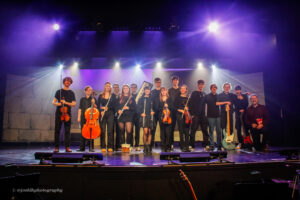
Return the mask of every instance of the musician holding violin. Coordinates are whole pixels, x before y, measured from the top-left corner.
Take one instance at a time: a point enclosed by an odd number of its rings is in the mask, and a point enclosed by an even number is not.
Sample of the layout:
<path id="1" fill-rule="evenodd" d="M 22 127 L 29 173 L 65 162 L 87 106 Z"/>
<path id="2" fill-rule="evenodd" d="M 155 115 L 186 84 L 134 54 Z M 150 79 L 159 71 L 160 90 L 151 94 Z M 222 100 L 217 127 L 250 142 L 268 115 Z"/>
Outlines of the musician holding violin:
<path id="1" fill-rule="evenodd" d="M 70 140 L 71 118 L 71 108 L 76 106 L 76 102 L 75 95 L 73 91 L 70 89 L 70 85 L 74 82 L 73 81 L 71 77 L 65 77 L 63 80 L 63 85 L 64 85 L 62 89 L 56 91 L 55 96 L 52 102 L 53 105 L 56 106 L 55 121 L 55 148 L 54 152 L 59 152 L 59 147 L 60 141 L 59 141 L 61 126 L 62 128 L 62 124 L 64 124 L 65 134 L 64 133 L 65 138 L 64 143 L 65 141 L 65 148 L 66 152 L 72 152 L 70 149 Z"/>
<path id="2" fill-rule="evenodd" d="M 180 96 L 179 96 L 175 99 L 174 106 L 174 107 L 177 112 L 176 116 L 179 130 L 180 136 L 180 147 L 183 152 L 189 152 L 189 132 L 192 121 L 190 113 L 189 106 L 188 108 L 189 97 L 187 97 L 188 89 L 187 85 L 182 85 L 180 88 Z"/>
<path id="3" fill-rule="evenodd" d="M 140 125 L 143 129 L 143 133 L 144 151 L 145 154 L 148 154 L 152 152 L 151 147 L 152 136 L 151 131 L 154 127 L 154 114 L 155 114 L 152 107 L 153 105 L 153 101 L 150 96 L 151 91 L 150 88 L 151 87 L 145 86 L 144 88 L 144 92 L 143 96 L 139 99 L 137 106 L 137 111 L 140 117 L 139 121 Z"/>
<path id="4" fill-rule="evenodd" d="M 171 132 L 172 130 L 172 113 L 173 109 L 172 100 L 168 93 L 168 92 L 167 88 L 163 87 L 162 87 L 160 91 L 159 111 L 160 134 L 161 140 L 161 148 L 162 152 L 170 152 L 171 150 L 172 137 L 171 139 L 172 134 Z"/>
<path id="5" fill-rule="evenodd" d="M 91 107 L 93 103 L 95 105 L 96 100 L 95 97 L 92 97 L 92 88 L 91 86 L 87 86 L 84 88 L 85 96 L 80 99 L 79 109 L 78 112 L 78 116 L 77 121 L 80 123 L 81 131 L 86 123 L 85 113 L 87 109 Z M 79 151 L 85 151 L 86 141 L 87 140 L 85 137 L 81 136 L 80 147 L 78 150 Z M 89 144 L 89 151 L 93 152 L 94 150 L 94 140 L 88 141 L 92 143 L 93 144 Z"/>
<path id="6" fill-rule="evenodd" d="M 108 148 L 108 152 L 113 152 L 114 142 L 113 125 L 114 127 L 114 110 L 113 105 L 115 101 L 115 95 L 112 95 L 112 87 L 110 82 L 106 82 L 104 86 L 104 90 L 102 94 L 99 95 L 98 102 L 98 106 L 100 110 L 101 114 L 100 121 L 101 128 L 101 132 L 102 132 L 100 137 L 101 143 L 101 148 L 102 152 L 106 152 L 106 148 Z M 107 134 L 107 144 L 106 141 L 106 132 Z"/>

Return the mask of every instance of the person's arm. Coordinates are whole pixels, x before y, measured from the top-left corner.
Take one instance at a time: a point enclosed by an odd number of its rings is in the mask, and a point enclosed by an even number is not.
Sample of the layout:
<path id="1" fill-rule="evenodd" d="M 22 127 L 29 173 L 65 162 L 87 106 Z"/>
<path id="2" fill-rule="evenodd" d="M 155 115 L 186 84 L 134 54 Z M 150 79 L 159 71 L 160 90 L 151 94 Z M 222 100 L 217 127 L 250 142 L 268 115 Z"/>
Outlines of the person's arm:
<path id="1" fill-rule="evenodd" d="M 81 112 L 82 112 L 80 108 L 78 111 L 78 116 L 77 120 L 80 124 L 81 120 Z"/>
<path id="2" fill-rule="evenodd" d="M 52 102 L 53 105 L 56 106 L 61 106 L 62 104 L 58 102 L 58 101 L 55 97 Z"/>

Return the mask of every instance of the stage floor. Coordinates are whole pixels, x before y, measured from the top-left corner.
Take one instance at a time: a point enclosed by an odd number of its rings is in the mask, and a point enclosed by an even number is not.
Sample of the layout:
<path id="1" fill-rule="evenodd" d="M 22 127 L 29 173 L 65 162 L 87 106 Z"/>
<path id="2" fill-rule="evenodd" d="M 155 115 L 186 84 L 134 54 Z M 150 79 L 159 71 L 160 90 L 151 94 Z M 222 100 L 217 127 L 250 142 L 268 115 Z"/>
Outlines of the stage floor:
<path id="1" fill-rule="evenodd" d="M 137 167 L 156 166 L 165 165 L 169 162 L 165 160 L 160 160 L 160 155 L 161 151 L 160 148 L 154 148 L 152 155 L 144 155 L 142 151 L 134 151 L 134 150 L 130 153 L 115 152 L 111 153 L 103 153 L 103 160 L 98 162 L 106 166 L 128 166 Z M 39 160 L 35 160 L 34 155 L 35 152 L 49 152 L 53 151 L 53 147 L 37 147 L 33 146 L 21 147 L 11 147 L 1 147 L 0 152 L 0 165 L 14 165 L 39 164 Z M 279 151 L 286 148 L 280 147 L 271 147 L 268 152 L 253 152 L 245 150 L 236 150 L 228 151 L 227 159 L 225 157 L 225 161 L 236 163 L 247 163 L 264 162 L 285 161 L 285 157 L 280 155 Z M 205 150 L 202 148 L 196 148 L 194 152 L 202 152 Z M 75 152 L 78 147 L 72 147 L 72 153 Z M 175 148 L 173 152 L 180 152 L 179 148 Z M 220 162 L 216 159 L 214 159 L 209 162 Z M 101 152 L 100 149 L 95 149 L 95 152 Z M 64 152 L 64 148 L 62 146 L 60 152 Z M 174 163 L 178 163 L 180 162 L 175 160 Z"/>

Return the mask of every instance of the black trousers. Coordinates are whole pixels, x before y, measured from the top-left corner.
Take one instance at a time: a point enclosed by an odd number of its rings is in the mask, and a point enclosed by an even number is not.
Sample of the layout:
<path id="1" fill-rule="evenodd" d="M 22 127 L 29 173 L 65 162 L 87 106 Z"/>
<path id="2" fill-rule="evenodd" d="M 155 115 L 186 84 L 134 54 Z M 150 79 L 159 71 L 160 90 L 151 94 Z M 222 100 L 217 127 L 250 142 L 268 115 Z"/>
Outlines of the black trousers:
<path id="1" fill-rule="evenodd" d="M 227 131 L 227 113 L 225 112 L 221 112 L 221 124 L 222 134 L 225 128 Z M 230 120 L 230 134 L 234 133 L 233 132 L 233 114 L 230 110 L 229 116 Z"/>
<path id="2" fill-rule="evenodd" d="M 118 123 L 117 117 L 114 116 L 113 130 L 113 134 L 114 132 L 116 136 L 115 139 L 116 137 L 115 142 L 115 150 L 119 148 L 121 148 L 121 135 Z"/>
<path id="3" fill-rule="evenodd" d="M 244 131 L 245 135 L 246 136 L 250 135 L 248 133 L 248 128 L 245 123 L 243 113 L 240 113 L 238 110 L 235 114 L 235 127 L 237 131 L 238 139 L 239 143 L 243 143 L 244 141 L 242 134 L 242 130 Z"/>
<path id="4" fill-rule="evenodd" d="M 82 133 L 81 135 L 80 146 L 80 150 L 85 151 L 86 144 L 88 144 L 89 148 L 90 148 L 90 140 L 87 139 L 82 136 Z M 80 120 L 82 121 L 81 126 L 81 133 L 83 128 L 83 127 L 85 123 L 85 122 L 84 120 Z M 91 147 L 94 148 L 94 140 L 91 141 L 92 142 Z"/>
<path id="5" fill-rule="evenodd" d="M 199 124 L 201 129 L 201 130 L 203 134 L 203 146 L 205 146 L 209 144 L 208 126 L 208 122 L 207 118 L 203 115 L 199 115 L 201 116 L 195 116 L 192 118 L 192 122 L 190 138 L 190 144 L 192 148 L 195 148 L 195 138 L 196 132 L 198 128 Z"/>
<path id="6" fill-rule="evenodd" d="M 171 145 L 175 144 L 174 143 L 174 133 L 177 121 L 177 116 L 176 112 L 172 112 L 171 115 L 172 122 L 171 125 Z"/>
<path id="7" fill-rule="evenodd" d="M 107 111 L 109 112 L 106 112 L 102 119 L 101 123 L 100 121 L 101 130 L 101 134 L 100 138 L 101 148 L 107 148 L 105 147 L 112 148 L 113 150 L 114 144 L 114 131 L 113 133 L 114 125 L 114 115 L 112 111 Z M 107 135 L 107 145 L 106 142 L 106 133 Z M 98 119 L 101 120 L 101 119 L 102 118 Z"/>
<path id="8" fill-rule="evenodd" d="M 154 144 L 155 136 L 157 125 L 158 121 L 159 123 L 159 118 L 158 111 L 156 112 L 155 113 L 153 117 L 153 121 L 154 119 L 153 124 L 153 130 L 151 130 L 152 137 L 151 140 L 151 146 L 155 145 Z"/>
<path id="9" fill-rule="evenodd" d="M 250 131 L 252 136 L 253 142 L 253 146 L 254 146 L 256 150 L 263 150 L 265 147 L 267 143 L 268 139 L 268 133 L 266 128 L 264 127 L 261 129 L 251 128 Z M 261 142 L 260 138 L 262 134 L 262 140 Z"/>
<path id="10" fill-rule="evenodd" d="M 182 118 L 182 114 L 181 113 L 177 113 L 177 120 L 180 136 L 180 146 L 181 150 L 185 150 L 188 149 L 189 145 L 189 135 L 190 125 L 187 125 L 185 122 L 184 118 Z"/>
<path id="11" fill-rule="evenodd" d="M 135 114 L 133 120 L 132 129 L 131 133 L 132 133 L 130 136 L 131 137 L 130 139 L 130 143 L 132 147 L 135 145 L 135 147 L 139 147 L 140 133 L 139 134 L 140 130 L 140 126 L 139 121 L 140 118 L 138 114 Z M 133 137 L 133 132 L 133 128 L 135 131 L 135 137 Z M 135 144 L 133 144 L 133 138 L 135 138 Z"/>
<path id="12" fill-rule="evenodd" d="M 64 125 L 65 132 L 64 136 L 64 139 L 65 147 L 70 147 L 70 135 L 71 123 L 71 119 L 67 122 L 61 121 L 59 117 L 57 116 L 56 115 L 55 122 L 55 147 L 58 148 L 59 148 L 60 142 L 60 134 L 62 126 L 63 123 Z"/>
<path id="13" fill-rule="evenodd" d="M 159 121 L 160 125 L 160 131 L 161 145 L 163 150 L 171 149 L 171 127 L 172 125 L 161 123 L 163 122 Z"/>

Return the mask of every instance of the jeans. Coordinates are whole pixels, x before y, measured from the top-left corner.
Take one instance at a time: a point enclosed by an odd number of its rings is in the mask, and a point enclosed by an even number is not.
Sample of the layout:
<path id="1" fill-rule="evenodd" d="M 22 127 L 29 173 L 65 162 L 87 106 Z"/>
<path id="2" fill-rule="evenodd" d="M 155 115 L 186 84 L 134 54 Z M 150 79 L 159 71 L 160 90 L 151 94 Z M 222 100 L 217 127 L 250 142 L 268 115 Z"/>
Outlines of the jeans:
<path id="1" fill-rule="evenodd" d="M 195 136 L 198 126 L 200 125 L 202 133 L 203 133 L 203 146 L 206 146 L 208 143 L 208 137 L 207 124 L 207 120 L 205 116 L 203 115 L 201 116 L 194 116 L 192 119 L 192 123 L 190 139 L 190 144 L 192 148 L 195 148 Z"/>
<path id="2" fill-rule="evenodd" d="M 210 146 L 213 147 L 217 145 L 218 149 L 219 148 L 222 146 L 221 141 L 221 134 L 222 134 L 221 130 L 220 117 L 216 117 L 218 118 L 207 118 L 208 120 L 209 128 L 209 132 Z M 215 144 L 214 139 L 214 129 L 216 129 L 217 142 Z"/>

